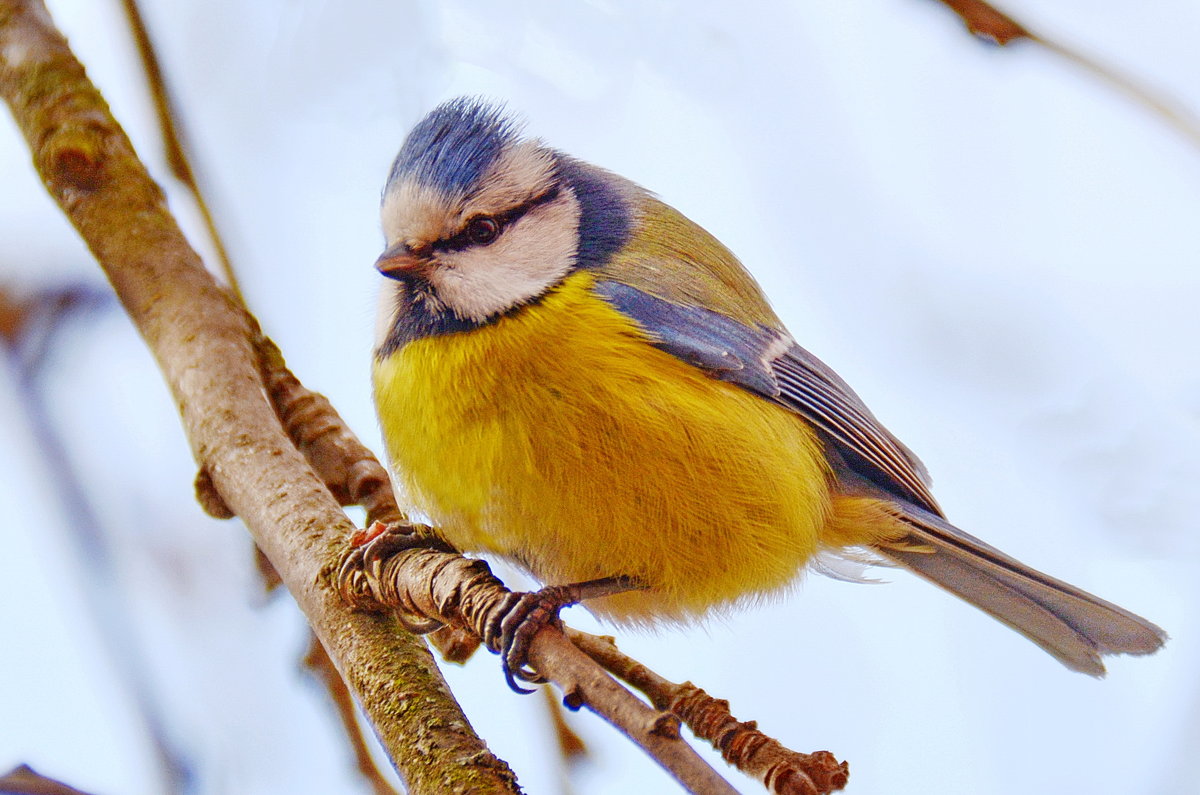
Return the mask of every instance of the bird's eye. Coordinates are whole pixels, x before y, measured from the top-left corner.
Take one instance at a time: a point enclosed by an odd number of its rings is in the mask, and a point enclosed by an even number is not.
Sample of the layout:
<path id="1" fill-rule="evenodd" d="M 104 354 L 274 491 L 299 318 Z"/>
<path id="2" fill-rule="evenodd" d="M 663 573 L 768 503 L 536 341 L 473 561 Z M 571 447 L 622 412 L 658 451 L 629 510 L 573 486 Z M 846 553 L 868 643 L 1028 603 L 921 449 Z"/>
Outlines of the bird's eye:
<path id="1" fill-rule="evenodd" d="M 500 232 L 500 224 L 493 218 L 485 216 L 480 216 L 469 221 L 465 230 L 470 241 L 477 245 L 487 245 L 494 241 Z"/>

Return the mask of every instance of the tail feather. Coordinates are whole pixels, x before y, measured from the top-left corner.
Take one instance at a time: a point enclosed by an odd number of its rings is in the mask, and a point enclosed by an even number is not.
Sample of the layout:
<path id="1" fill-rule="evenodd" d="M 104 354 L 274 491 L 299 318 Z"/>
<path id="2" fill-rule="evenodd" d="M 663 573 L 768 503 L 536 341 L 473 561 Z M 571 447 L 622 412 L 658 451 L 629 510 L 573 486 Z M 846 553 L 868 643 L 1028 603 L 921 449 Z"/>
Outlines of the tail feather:
<path id="1" fill-rule="evenodd" d="M 910 504 L 892 505 L 900 510 L 899 518 L 908 528 L 908 533 L 896 546 L 880 545 L 876 551 L 969 602 L 1027 637 L 1071 669 L 1094 676 L 1104 676 L 1105 669 L 1100 656 L 1108 654 L 1150 654 L 1162 646 L 1167 635 L 1153 623 L 1102 599 L 1031 568 L 957 528 L 935 514 Z"/>

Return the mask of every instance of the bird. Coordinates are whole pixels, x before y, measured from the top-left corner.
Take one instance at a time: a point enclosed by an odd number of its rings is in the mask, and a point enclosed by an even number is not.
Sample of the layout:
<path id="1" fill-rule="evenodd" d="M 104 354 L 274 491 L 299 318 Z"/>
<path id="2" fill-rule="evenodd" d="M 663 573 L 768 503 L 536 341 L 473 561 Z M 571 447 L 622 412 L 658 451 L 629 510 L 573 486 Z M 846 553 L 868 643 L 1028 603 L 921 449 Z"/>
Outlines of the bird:
<path id="1" fill-rule="evenodd" d="M 833 370 L 794 341 L 745 266 L 711 234 L 640 185 L 530 138 L 505 107 L 473 96 L 440 103 L 410 130 L 392 164 L 380 201 L 385 250 L 374 264 L 383 277 L 372 369 L 375 405 L 397 492 L 409 506 L 431 518 L 439 538 L 457 550 L 507 560 L 550 588 L 580 584 L 573 592 L 595 616 L 619 625 L 650 627 L 689 623 L 779 594 L 822 559 L 860 555 L 910 571 L 974 605 L 1032 641 L 1071 670 L 1102 677 L 1104 654 L 1152 654 L 1166 641 L 1165 632 L 1142 617 L 1030 567 L 951 524 L 932 495 L 927 470 Z"/>

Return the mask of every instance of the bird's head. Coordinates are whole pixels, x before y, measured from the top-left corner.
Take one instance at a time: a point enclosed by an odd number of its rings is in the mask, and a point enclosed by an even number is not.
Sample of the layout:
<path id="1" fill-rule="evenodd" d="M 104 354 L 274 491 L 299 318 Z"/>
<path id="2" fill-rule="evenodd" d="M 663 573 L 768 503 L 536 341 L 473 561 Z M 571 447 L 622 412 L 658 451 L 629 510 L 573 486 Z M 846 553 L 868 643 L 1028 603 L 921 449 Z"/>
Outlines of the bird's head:
<path id="1" fill-rule="evenodd" d="M 408 338 L 480 325 L 540 297 L 575 269 L 602 263 L 624 244 L 630 227 L 631 203 L 636 188 L 619 177 L 563 155 L 539 141 L 522 137 L 518 126 L 496 107 L 471 99 L 456 99 L 438 106 L 411 130 L 394 162 L 383 195 L 381 214 L 387 247 L 375 266 L 393 281 L 387 292 L 393 307 L 386 332 Z"/>

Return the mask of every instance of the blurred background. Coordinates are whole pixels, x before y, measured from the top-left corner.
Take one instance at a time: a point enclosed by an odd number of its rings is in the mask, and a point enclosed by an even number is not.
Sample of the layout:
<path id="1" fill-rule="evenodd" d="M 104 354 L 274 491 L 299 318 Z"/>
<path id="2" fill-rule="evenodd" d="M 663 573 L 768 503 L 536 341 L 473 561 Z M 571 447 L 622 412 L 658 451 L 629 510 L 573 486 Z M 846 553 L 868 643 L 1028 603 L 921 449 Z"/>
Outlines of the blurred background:
<path id="1" fill-rule="evenodd" d="M 204 186 L 250 305 L 308 387 L 325 393 L 366 442 L 380 450 L 368 385 L 381 183 L 406 130 L 439 100 L 466 93 L 503 100 L 552 145 L 635 179 L 718 235 L 758 277 L 797 339 L 835 368 L 930 468 L 941 503 L 954 522 L 1023 560 L 1157 621 L 1173 638 L 1154 658 L 1111 658 L 1104 682 L 1073 674 L 999 623 L 904 572 L 879 571 L 888 584 L 856 586 L 811 574 L 779 601 L 695 628 L 620 636 L 622 647 L 667 677 L 693 680 L 795 750 L 829 749 L 851 763 L 850 793 L 1200 793 L 1200 585 L 1195 504 L 1200 475 L 1200 144 L 1076 66 L 1028 43 L 1003 50 L 974 40 L 941 4 L 925 0 L 770 2 L 370 2 L 366 0 L 142 0 Z M 192 499 L 193 463 L 165 385 L 90 257 L 40 186 L 7 113 L 0 125 L 0 259 L 7 366 L 0 371 L 0 539 L 0 772 L 22 762 L 93 793 L 364 793 L 327 696 L 301 668 L 306 626 L 287 595 L 264 596 L 241 525 L 207 519 Z M 532 793 L 674 792 L 666 775 L 591 714 L 570 716 L 591 754 L 570 767 L 560 759 L 542 698 L 509 693 L 491 654 L 445 672 L 475 726 Z M 1004 7 L 1031 27 L 1132 75 L 1185 108 L 1200 109 L 1195 50 L 1200 7 L 1185 0 L 1008 2 Z M 50 0 L 48 5 L 202 252 L 210 254 L 192 203 L 166 169 L 142 72 L 118 0 Z M 567 618 L 586 630 L 597 625 L 578 607 Z M 756 793 L 758 785 L 730 771 L 735 786 Z"/>

